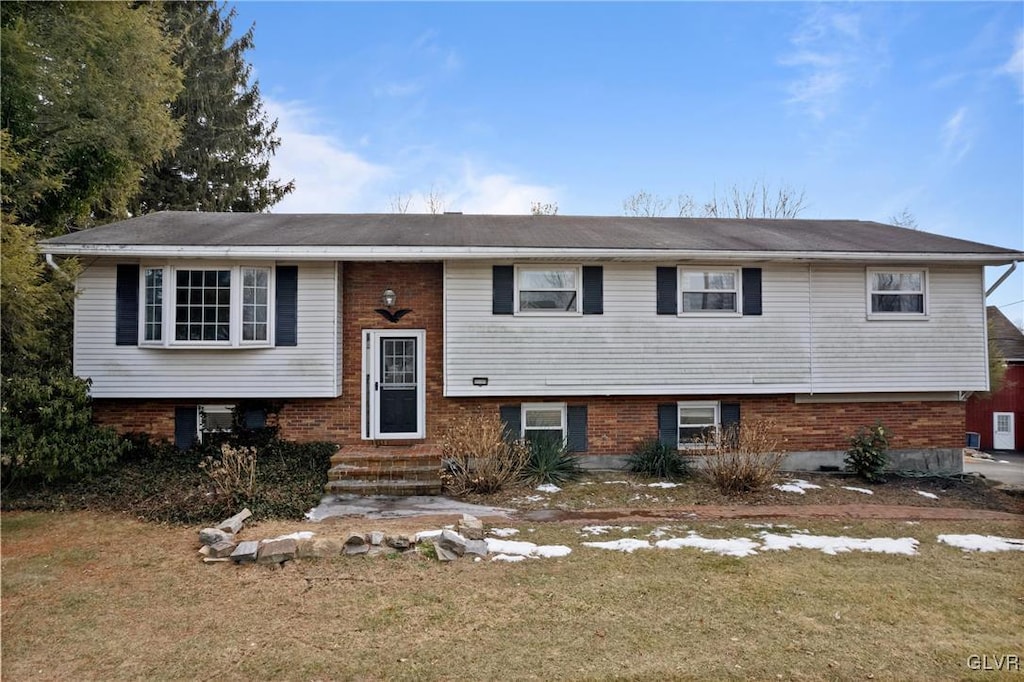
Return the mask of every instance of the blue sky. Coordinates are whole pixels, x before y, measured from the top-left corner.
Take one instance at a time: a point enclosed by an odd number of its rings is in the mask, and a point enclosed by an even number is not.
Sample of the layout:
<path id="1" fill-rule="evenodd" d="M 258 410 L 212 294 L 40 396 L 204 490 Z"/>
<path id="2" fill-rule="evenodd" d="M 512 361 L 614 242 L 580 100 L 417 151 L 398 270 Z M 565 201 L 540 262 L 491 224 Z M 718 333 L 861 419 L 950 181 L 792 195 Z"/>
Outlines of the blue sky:
<path id="1" fill-rule="evenodd" d="M 256 25 L 256 48 L 248 54 L 270 113 L 278 118 L 282 145 L 272 165 L 276 176 L 296 180 L 297 190 L 273 209 L 277 212 L 386 212 L 400 195 L 412 212 L 425 212 L 427 195 L 439 196 L 446 209 L 477 213 L 527 213 L 533 201 L 557 203 L 561 214 L 622 215 L 624 199 L 640 189 L 671 199 L 684 192 L 699 202 L 732 186 L 787 185 L 806 194 L 805 218 L 854 218 L 887 221 L 907 208 L 925 230 L 1024 250 L 1024 3 L 857 4 L 748 3 L 455 3 L 449 4 L 244 2 L 237 4 L 236 30 Z M 1016 273 L 991 298 L 1019 325 L 1024 317 L 1024 275 Z"/>

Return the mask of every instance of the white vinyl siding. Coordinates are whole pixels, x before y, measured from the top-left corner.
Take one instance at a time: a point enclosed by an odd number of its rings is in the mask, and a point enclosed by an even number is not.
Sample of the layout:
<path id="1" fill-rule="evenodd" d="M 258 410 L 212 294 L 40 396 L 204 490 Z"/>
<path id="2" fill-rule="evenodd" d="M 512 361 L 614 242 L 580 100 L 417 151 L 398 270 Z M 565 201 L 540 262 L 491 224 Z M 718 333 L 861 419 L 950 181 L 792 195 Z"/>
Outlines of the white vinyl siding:
<path id="1" fill-rule="evenodd" d="M 337 277 L 339 270 L 334 262 L 301 264 L 298 268 L 298 345 L 289 347 L 195 348 L 169 348 L 146 346 L 119 346 L 115 344 L 115 303 L 116 261 L 93 262 L 79 277 L 76 310 L 74 352 L 75 374 L 93 379 L 91 394 L 98 398 L 221 398 L 334 397 L 340 394 L 339 366 L 341 353 L 339 324 L 340 286 Z M 208 269 L 231 268 L 230 262 L 211 262 L 202 266 Z"/>
<path id="2" fill-rule="evenodd" d="M 501 316 L 491 314 L 492 262 L 447 262 L 445 274 L 445 394 L 449 396 L 692 395 L 984 390 L 988 384 L 981 266 L 929 266 L 929 320 L 891 321 L 881 326 L 865 316 L 865 269 L 864 265 L 826 266 L 801 264 L 750 263 L 762 269 L 762 316 L 657 316 L 655 267 L 674 263 L 603 262 L 604 270 L 604 315 L 575 317 Z M 487 377 L 487 386 L 472 386 L 472 377 Z"/>
<path id="3" fill-rule="evenodd" d="M 914 314 L 904 319 L 890 319 L 882 323 L 865 314 L 865 270 L 853 267 L 814 265 L 812 271 L 814 333 L 814 392 L 929 391 L 987 390 L 986 327 L 981 266 L 928 266 L 928 319 Z"/>

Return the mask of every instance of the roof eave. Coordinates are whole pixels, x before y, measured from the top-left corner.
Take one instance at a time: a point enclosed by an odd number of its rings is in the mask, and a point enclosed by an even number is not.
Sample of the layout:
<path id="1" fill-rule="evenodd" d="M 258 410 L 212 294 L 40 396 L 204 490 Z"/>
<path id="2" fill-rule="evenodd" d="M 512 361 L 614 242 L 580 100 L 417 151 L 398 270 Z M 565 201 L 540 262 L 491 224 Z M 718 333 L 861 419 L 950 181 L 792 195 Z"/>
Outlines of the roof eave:
<path id="1" fill-rule="evenodd" d="M 1001 265 L 1024 259 L 1024 252 L 988 253 L 967 253 L 872 252 L 654 249 L 611 249 L 544 247 L 493 247 L 471 246 L 438 247 L 416 246 L 236 246 L 68 244 L 42 242 L 39 247 L 43 253 L 70 256 L 104 256 L 142 258 L 198 258 L 304 260 L 475 260 L 521 258 L 565 258 L 633 260 L 795 261 L 921 262 Z"/>

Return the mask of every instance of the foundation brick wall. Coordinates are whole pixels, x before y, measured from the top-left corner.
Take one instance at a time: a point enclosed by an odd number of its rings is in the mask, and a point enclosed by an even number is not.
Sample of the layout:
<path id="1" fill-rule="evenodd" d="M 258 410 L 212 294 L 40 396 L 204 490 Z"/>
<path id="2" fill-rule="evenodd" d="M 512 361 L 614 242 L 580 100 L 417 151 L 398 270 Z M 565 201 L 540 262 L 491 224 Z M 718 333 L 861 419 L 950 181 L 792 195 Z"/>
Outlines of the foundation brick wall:
<path id="1" fill-rule="evenodd" d="M 283 438 L 301 441 L 322 440 L 343 444 L 360 443 L 362 356 L 362 330 L 367 329 L 426 329 L 426 400 L 427 438 L 423 441 L 394 441 L 398 443 L 439 442 L 449 421 L 467 412 L 496 412 L 499 406 L 527 402 L 562 402 L 588 405 L 588 455 L 619 455 L 628 453 L 637 442 L 657 435 L 657 404 L 689 399 L 740 402 L 742 419 L 771 418 L 778 423 L 785 451 L 845 450 L 850 436 L 859 428 L 880 421 L 892 431 L 892 449 L 962 447 L 965 428 L 965 405 L 961 402 L 906 402 L 797 404 L 792 396 L 703 396 L 581 397 L 443 398 L 443 266 L 439 263 L 378 263 L 346 262 L 343 268 L 343 322 L 342 331 L 343 395 L 335 399 L 274 400 L 282 406 L 275 419 Z M 94 411 L 97 422 L 126 431 L 146 432 L 156 439 L 173 439 L 175 406 L 193 404 L 186 401 L 135 400 L 95 400 Z M 376 313 L 382 292 L 389 287 L 398 294 L 397 307 L 412 310 L 394 325 Z M 222 400 L 206 399 L 200 402 L 234 402 L 229 397 Z"/>

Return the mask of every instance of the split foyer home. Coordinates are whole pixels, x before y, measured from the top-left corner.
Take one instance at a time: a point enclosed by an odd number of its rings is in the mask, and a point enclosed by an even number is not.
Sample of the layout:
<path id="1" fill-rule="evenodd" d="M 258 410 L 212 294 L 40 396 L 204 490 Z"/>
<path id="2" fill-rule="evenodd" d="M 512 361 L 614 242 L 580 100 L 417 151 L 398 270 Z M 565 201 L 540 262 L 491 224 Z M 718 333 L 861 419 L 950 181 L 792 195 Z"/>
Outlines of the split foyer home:
<path id="1" fill-rule="evenodd" d="M 614 463 L 643 439 L 659 438 L 685 450 L 702 431 L 761 417 L 773 418 L 794 470 L 838 466 L 856 428 L 880 421 L 891 430 L 895 467 L 960 471 L 967 395 L 988 389 L 984 268 L 1024 259 L 1022 252 L 882 224 L 852 220 L 792 220 L 466 215 L 301 215 L 162 212 L 46 240 L 40 247 L 49 256 L 77 256 L 81 263 L 74 327 L 74 372 L 92 380 L 95 418 L 101 423 L 187 445 L 224 425 L 228 410 L 241 403 L 254 426 L 270 420 L 286 439 L 333 441 L 343 446 L 437 446 L 449 422 L 473 411 L 498 412 L 515 434 L 559 436 L 593 464 Z"/>

